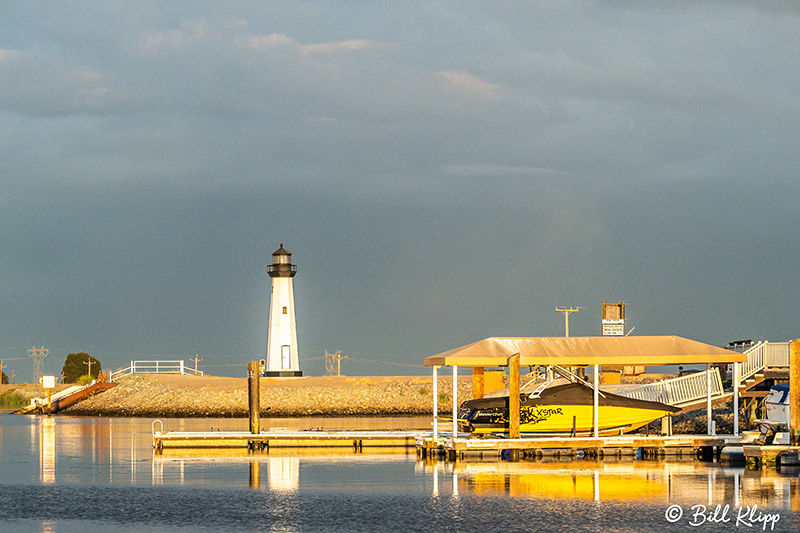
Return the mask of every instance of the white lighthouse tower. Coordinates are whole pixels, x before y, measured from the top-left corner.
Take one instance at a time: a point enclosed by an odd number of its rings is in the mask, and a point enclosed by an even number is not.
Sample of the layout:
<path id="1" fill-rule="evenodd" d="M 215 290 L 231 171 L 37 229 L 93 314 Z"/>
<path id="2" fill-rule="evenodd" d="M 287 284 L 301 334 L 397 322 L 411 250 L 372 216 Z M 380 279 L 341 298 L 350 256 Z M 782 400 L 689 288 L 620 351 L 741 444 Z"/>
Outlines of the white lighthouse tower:
<path id="1" fill-rule="evenodd" d="M 280 248 L 272 254 L 272 264 L 267 266 L 267 271 L 272 281 L 270 304 L 269 326 L 266 365 L 264 371 L 264 376 L 283 377 L 302 376 L 299 365 L 292 279 L 296 273 L 296 265 L 291 264 L 291 253 L 286 250 L 281 242 Z"/>

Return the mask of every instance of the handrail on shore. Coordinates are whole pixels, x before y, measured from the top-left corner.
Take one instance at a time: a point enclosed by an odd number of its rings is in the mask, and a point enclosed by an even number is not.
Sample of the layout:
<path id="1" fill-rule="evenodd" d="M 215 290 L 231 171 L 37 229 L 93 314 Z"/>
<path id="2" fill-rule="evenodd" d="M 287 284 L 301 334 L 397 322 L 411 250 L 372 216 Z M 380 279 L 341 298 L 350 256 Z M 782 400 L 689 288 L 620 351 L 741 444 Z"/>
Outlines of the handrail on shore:
<path id="1" fill-rule="evenodd" d="M 147 361 L 132 361 L 129 367 L 119 370 L 111 372 L 108 379 L 113 382 L 124 376 L 134 374 L 158 374 L 167 373 L 174 374 L 204 376 L 203 371 L 197 370 L 191 367 L 187 366 L 183 360 L 151 360 Z"/>

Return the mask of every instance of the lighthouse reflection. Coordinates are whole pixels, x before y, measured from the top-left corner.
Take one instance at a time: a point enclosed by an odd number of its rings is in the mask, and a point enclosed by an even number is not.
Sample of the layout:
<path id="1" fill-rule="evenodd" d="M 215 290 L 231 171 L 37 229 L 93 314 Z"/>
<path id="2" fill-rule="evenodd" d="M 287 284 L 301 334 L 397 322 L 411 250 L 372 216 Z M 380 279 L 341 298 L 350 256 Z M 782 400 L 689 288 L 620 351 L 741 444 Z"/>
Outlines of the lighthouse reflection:
<path id="1" fill-rule="evenodd" d="M 249 484 L 250 488 L 261 488 L 262 460 L 266 467 L 264 470 L 266 474 L 268 482 L 268 488 L 273 491 L 281 492 L 294 491 L 298 490 L 300 485 L 299 474 L 299 457 L 284 456 L 280 457 L 270 457 L 266 460 L 257 457 L 251 458 L 249 465 Z"/>
<path id="2" fill-rule="evenodd" d="M 56 443 L 55 420 L 49 417 L 45 417 L 40 420 L 40 425 L 39 432 L 40 436 L 39 443 L 39 464 L 40 468 L 39 477 L 41 482 L 45 484 L 55 484 L 56 472 L 55 468 L 56 464 Z"/>

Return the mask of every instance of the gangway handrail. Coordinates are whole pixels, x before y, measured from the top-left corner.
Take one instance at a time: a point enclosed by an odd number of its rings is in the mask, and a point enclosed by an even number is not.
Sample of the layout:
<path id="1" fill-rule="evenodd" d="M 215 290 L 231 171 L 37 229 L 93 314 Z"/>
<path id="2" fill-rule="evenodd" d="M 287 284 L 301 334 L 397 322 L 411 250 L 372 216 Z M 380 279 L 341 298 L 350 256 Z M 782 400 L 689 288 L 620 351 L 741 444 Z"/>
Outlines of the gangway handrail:
<path id="1" fill-rule="evenodd" d="M 176 373 L 183 375 L 190 375 L 203 376 L 204 372 L 187 366 L 183 360 L 148 360 L 144 361 L 131 361 L 131 366 L 109 373 L 109 381 L 113 382 L 125 375 L 138 374 L 147 374 Z"/>
<path id="2" fill-rule="evenodd" d="M 741 366 L 739 374 L 740 383 L 753 376 L 765 368 L 765 347 L 767 343 L 764 341 L 761 341 L 743 353 L 747 356 L 747 361 L 741 363 Z"/>
<path id="3" fill-rule="evenodd" d="M 709 374 L 711 379 L 711 397 L 724 395 L 724 391 L 719 371 L 716 367 L 709 370 L 694 373 L 679 377 L 618 391 L 615 392 L 620 395 L 632 398 L 659 402 L 671 405 L 681 405 L 707 397 Z"/>
<path id="4" fill-rule="evenodd" d="M 743 353 L 749 358 L 746 362 L 741 363 L 740 381 L 737 385 L 739 386 L 748 379 L 761 372 L 766 368 L 788 368 L 789 364 L 789 342 L 777 342 L 761 341 Z"/>

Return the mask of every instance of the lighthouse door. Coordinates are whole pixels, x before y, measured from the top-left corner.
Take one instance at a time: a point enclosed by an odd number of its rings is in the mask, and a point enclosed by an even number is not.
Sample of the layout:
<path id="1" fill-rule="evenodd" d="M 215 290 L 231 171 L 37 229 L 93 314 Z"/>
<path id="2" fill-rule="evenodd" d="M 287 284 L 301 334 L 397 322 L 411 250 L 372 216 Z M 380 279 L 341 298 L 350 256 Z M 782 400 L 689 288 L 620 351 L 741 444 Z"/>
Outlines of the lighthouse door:
<path id="1" fill-rule="evenodd" d="M 281 366 L 283 370 L 288 370 L 291 366 L 291 353 L 289 345 L 281 345 Z"/>

